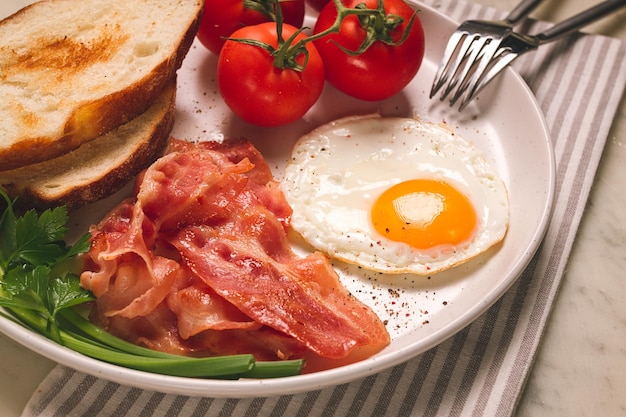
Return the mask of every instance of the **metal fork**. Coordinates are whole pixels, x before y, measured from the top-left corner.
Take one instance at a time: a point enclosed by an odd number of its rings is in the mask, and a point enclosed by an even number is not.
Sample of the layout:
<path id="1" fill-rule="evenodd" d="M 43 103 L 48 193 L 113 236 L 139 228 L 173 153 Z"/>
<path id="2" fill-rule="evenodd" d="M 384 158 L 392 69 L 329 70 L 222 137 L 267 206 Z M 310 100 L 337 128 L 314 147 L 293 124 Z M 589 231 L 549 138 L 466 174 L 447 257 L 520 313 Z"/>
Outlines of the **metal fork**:
<path id="1" fill-rule="evenodd" d="M 460 102 L 459 111 L 463 110 L 470 101 L 503 69 L 519 56 L 527 52 L 537 49 L 541 45 L 553 41 L 569 34 L 593 22 L 626 5 L 626 0 L 607 0 L 592 7 L 564 21 L 537 35 L 525 35 L 511 30 L 502 36 L 494 53 L 484 54 L 479 51 L 465 57 L 465 67 L 461 72 L 457 71 L 449 74 L 446 79 L 437 87 L 440 75 L 436 75 L 431 94 L 431 99 L 445 82 L 451 77 L 449 84 L 442 94 L 441 100 L 445 99 L 455 86 L 459 86 L 450 101 L 450 105 L 454 106 L 461 96 L 466 95 Z M 442 60 L 442 66 L 446 66 Z"/>
<path id="2" fill-rule="evenodd" d="M 457 100 L 464 90 L 464 86 L 469 80 L 470 71 L 474 62 L 483 66 L 493 58 L 505 37 L 512 31 L 514 26 L 536 8 L 542 0 L 523 0 L 502 20 L 469 20 L 464 22 L 458 27 L 449 40 L 440 64 L 436 73 L 430 96 L 431 98 L 446 84 L 441 97 L 442 101 L 458 86 L 457 92 L 453 96 L 451 106 Z M 471 72 L 476 73 L 486 70 L 481 67 Z"/>

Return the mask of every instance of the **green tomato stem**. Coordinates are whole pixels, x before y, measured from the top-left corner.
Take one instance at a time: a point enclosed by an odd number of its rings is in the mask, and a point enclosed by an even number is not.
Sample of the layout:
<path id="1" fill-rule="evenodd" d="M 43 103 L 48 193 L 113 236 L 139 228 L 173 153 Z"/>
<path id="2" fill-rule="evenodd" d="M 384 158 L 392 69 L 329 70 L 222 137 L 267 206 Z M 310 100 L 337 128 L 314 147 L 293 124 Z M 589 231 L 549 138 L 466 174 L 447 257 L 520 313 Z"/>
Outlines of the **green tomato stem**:
<path id="1" fill-rule="evenodd" d="M 347 16 L 356 15 L 367 34 L 363 42 L 355 52 L 338 45 L 346 54 L 357 55 L 364 53 L 375 41 L 380 41 L 388 45 L 394 46 L 402 44 L 408 36 L 417 16 L 417 11 L 413 14 L 404 31 L 400 40 L 395 41 L 391 38 L 390 31 L 403 23 L 403 18 L 395 15 L 387 15 L 384 9 L 384 0 L 378 0 L 377 9 L 368 9 L 362 2 L 354 8 L 349 8 L 344 6 L 341 0 L 333 0 L 337 13 L 334 23 L 325 30 L 309 36 L 292 45 L 291 42 L 293 37 L 281 44 L 282 37 L 279 30 L 279 48 L 271 54 L 275 55 L 274 66 L 280 68 L 288 67 L 301 72 L 306 65 L 306 61 L 303 65 L 294 64 L 298 55 L 306 52 L 306 43 L 313 42 L 334 33 L 339 33 L 342 22 Z M 278 7 L 277 12 L 277 28 L 282 28 L 282 15 Z"/>
<path id="2" fill-rule="evenodd" d="M 308 61 L 308 52 L 306 48 L 307 43 L 315 41 L 331 34 L 340 32 L 342 20 L 350 15 L 357 15 L 368 35 L 357 51 L 350 51 L 343 48 L 347 53 L 355 55 L 361 54 L 372 44 L 378 40 L 390 45 L 397 45 L 403 42 L 407 37 L 417 13 L 413 15 L 400 41 L 394 43 L 389 36 L 389 31 L 403 22 L 401 17 L 393 15 L 386 15 L 383 0 L 378 0 L 378 5 L 376 9 L 370 9 L 363 6 L 352 8 L 348 8 L 343 5 L 340 0 L 332 0 L 338 12 L 335 21 L 329 28 L 316 34 L 313 34 L 294 43 L 295 38 L 302 32 L 310 28 L 302 27 L 286 40 L 282 37 L 283 20 L 282 11 L 278 4 L 281 0 L 271 0 L 274 4 L 275 18 L 277 33 L 277 49 L 266 43 L 250 39 L 226 38 L 230 40 L 262 48 L 268 51 L 274 60 L 273 65 L 280 69 L 291 69 L 300 72 L 304 70 Z M 301 55 L 305 56 L 304 62 L 300 65 L 296 59 Z M 258 2 L 248 0 L 256 5 L 249 7 L 257 10 Z"/>

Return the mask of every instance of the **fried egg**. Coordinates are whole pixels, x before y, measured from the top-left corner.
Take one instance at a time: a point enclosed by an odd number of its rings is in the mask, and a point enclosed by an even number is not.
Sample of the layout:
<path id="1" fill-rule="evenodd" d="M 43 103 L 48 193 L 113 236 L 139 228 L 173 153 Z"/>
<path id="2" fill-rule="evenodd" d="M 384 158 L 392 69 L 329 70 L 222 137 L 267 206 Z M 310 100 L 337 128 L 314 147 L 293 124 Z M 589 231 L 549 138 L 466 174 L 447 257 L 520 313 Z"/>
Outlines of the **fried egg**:
<path id="1" fill-rule="evenodd" d="M 322 126 L 299 139 L 294 146 L 281 186 L 293 210 L 291 226 L 310 245 L 336 259 L 372 270 L 390 274 L 409 273 L 425 275 L 444 270 L 473 258 L 500 242 L 506 234 L 509 220 L 509 201 L 505 184 L 480 150 L 445 126 L 408 118 L 395 118 L 373 115 L 344 118 Z"/>

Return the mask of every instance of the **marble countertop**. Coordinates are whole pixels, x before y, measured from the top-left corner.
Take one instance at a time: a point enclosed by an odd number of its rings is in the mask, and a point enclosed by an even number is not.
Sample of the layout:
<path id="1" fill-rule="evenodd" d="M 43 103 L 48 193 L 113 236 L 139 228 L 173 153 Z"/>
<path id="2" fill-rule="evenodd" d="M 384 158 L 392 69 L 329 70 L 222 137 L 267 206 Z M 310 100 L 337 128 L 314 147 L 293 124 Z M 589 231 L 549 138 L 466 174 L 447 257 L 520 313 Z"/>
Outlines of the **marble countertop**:
<path id="1" fill-rule="evenodd" d="M 516 413 L 516 417 L 555 416 L 611 416 L 626 415 L 626 339 L 626 282 L 623 274 L 626 269 L 626 161 L 626 94 L 622 100 L 607 142 L 587 207 L 558 296 L 533 368 Z M 28 399 L 55 364 L 0 334 L 0 408 L 4 417 L 19 416 Z M 539 8 L 532 16 L 539 19 L 555 22 L 600 1 L 596 0 L 552 0 Z M 626 10 L 593 25 L 584 30 L 626 40 Z M 1 17 L 31 2 L 27 0 L 8 0 L 0 5 Z M 519 0 L 473 0 L 479 3 L 508 10 L 512 9 Z"/>

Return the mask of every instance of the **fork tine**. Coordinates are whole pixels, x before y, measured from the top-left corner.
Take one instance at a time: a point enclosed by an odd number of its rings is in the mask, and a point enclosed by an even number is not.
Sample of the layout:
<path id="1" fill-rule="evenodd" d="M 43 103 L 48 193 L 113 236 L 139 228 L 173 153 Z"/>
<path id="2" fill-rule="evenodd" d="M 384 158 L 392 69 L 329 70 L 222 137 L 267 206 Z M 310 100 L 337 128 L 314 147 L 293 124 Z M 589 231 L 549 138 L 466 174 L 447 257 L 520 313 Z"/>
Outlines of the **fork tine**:
<path id="1" fill-rule="evenodd" d="M 495 42 L 491 37 L 482 36 L 477 38 L 472 44 L 472 48 L 469 54 L 466 58 L 465 64 L 460 73 L 456 74 L 454 79 L 442 93 L 442 98 L 446 98 L 456 87 L 456 92 L 452 93 L 451 105 L 454 105 L 459 96 L 464 92 L 473 74 L 476 74 L 477 67 L 485 58 L 485 50 L 489 48 L 489 46 Z"/>
<path id="2" fill-rule="evenodd" d="M 502 48 L 493 58 L 489 66 L 484 74 L 478 82 L 474 84 L 459 105 L 459 111 L 462 111 L 469 103 L 472 100 L 479 94 L 484 87 L 515 59 L 520 55 L 518 53 L 514 53 L 508 48 Z"/>
<path id="3" fill-rule="evenodd" d="M 535 49 L 540 45 L 537 37 L 529 36 L 512 32 L 502 40 L 497 51 L 485 69 L 484 75 L 478 79 L 471 87 L 459 107 L 459 111 L 462 111 L 471 100 L 494 78 L 506 67 L 512 63 L 516 58 L 525 53 Z"/>
<path id="4" fill-rule="evenodd" d="M 473 92 L 475 85 L 484 77 L 486 70 L 491 66 L 493 58 L 497 56 L 499 48 L 502 42 L 502 39 L 498 40 L 492 39 L 487 39 L 481 46 L 480 50 L 475 53 L 473 59 L 469 61 L 472 65 L 467 65 L 464 72 L 460 78 L 459 76 L 459 85 L 457 90 L 450 101 L 450 105 L 454 106 L 459 99 L 467 91 Z"/>
<path id="5" fill-rule="evenodd" d="M 467 36 L 456 58 L 452 67 L 449 72 L 450 76 L 446 86 L 441 94 L 440 100 L 444 100 L 464 78 L 467 74 L 467 72 L 476 58 L 486 39 L 477 35 L 473 35 L 471 36 Z"/>
<path id="6" fill-rule="evenodd" d="M 445 49 L 442 59 L 436 73 L 429 97 L 430 98 L 434 97 L 447 82 L 449 78 L 455 74 L 461 62 L 462 58 L 466 53 L 473 41 L 473 37 L 470 37 L 468 32 L 456 30 L 450 38 Z"/>

